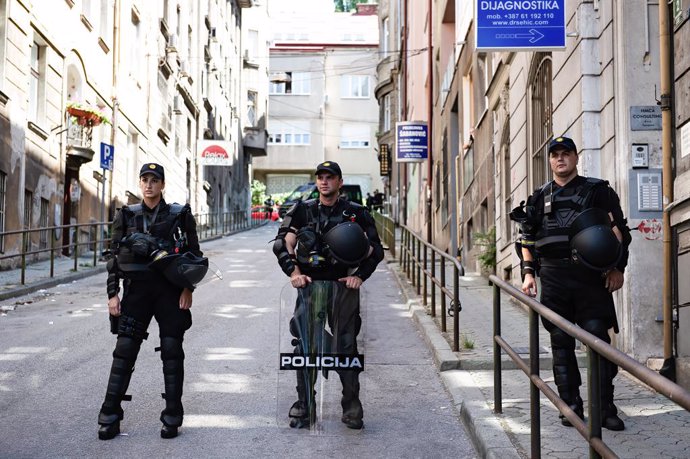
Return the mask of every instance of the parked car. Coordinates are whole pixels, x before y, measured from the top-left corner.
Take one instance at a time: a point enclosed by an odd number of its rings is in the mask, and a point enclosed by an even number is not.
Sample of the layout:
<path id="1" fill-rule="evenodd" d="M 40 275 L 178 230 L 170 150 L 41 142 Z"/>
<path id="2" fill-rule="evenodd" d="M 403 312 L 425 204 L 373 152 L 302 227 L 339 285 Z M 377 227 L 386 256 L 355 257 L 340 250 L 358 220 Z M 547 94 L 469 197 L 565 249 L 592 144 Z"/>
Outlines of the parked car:
<path id="1" fill-rule="evenodd" d="M 259 219 L 261 220 L 270 218 L 271 221 L 277 221 L 279 218 L 279 214 L 277 209 L 271 207 L 263 206 L 255 206 L 251 208 L 251 219 Z"/>
<path id="2" fill-rule="evenodd" d="M 303 200 L 314 199 L 318 197 L 318 189 L 315 183 L 311 182 L 306 184 L 298 186 L 283 202 L 278 210 L 280 218 L 283 218 L 286 212 L 297 202 Z M 360 185 L 354 184 L 344 184 L 341 189 L 341 195 L 343 195 L 350 201 L 363 205 L 362 193 Z"/>

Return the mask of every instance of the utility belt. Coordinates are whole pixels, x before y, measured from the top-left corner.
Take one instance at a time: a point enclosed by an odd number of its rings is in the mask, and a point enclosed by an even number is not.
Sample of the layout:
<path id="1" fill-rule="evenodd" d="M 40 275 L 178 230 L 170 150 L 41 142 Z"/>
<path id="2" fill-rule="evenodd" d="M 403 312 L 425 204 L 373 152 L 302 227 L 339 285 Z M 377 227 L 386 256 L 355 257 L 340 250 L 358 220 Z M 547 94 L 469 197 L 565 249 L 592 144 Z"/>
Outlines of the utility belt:
<path id="1" fill-rule="evenodd" d="M 539 258 L 539 267 L 570 267 L 576 265 L 572 258 Z"/>

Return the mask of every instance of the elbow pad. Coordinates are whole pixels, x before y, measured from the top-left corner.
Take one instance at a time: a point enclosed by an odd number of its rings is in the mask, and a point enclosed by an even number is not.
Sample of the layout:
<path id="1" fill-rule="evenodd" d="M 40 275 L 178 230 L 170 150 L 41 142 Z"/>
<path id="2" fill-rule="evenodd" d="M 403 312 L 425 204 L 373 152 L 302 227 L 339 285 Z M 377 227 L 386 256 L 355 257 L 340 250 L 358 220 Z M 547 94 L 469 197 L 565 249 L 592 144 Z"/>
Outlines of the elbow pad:
<path id="1" fill-rule="evenodd" d="M 273 247 L 273 251 L 277 258 L 280 266 L 284 273 L 289 277 L 295 269 L 295 263 L 292 256 L 289 253 L 285 244 L 284 234 L 278 237 L 275 241 Z"/>
<path id="2" fill-rule="evenodd" d="M 119 286 L 119 277 L 114 273 L 109 273 L 107 280 L 107 291 L 108 299 L 109 299 L 118 295 L 120 289 Z"/>

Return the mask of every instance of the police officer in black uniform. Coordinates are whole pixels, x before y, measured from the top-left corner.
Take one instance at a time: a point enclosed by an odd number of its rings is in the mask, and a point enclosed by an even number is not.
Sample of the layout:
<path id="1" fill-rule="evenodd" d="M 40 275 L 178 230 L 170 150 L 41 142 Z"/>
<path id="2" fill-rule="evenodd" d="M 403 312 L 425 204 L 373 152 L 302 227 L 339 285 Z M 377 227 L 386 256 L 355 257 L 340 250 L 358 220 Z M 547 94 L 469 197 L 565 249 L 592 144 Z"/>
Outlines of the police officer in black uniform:
<path id="1" fill-rule="evenodd" d="M 119 210 L 113 222 L 111 251 L 115 256 L 108 263 L 107 293 L 112 332 L 118 334 L 106 394 L 98 418 L 100 440 L 113 439 L 120 431 L 120 422 L 123 418 L 122 401 L 130 399 L 126 393 L 142 341 L 148 337 L 147 329 L 152 317 L 156 318 L 160 331 L 160 351 L 163 364 L 165 408 L 160 417 L 162 424 L 161 438 L 176 438 L 183 419 L 182 393 L 184 374 L 184 354 L 182 344 L 185 331 L 191 327 L 192 285 L 183 286 L 172 282 L 161 273 L 149 267 L 152 261 L 168 254 L 185 253 L 185 257 L 201 256 L 195 222 L 188 205 L 167 204 L 161 195 L 165 185 L 164 169 L 160 164 L 148 163 L 141 168 L 139 185 L 143 196 L 141 204 L 126 206 Z M 120 279 L 124 279 L 122 301 L 119 296 Z"/>
<path id="2" fill-rule="evenodd" d="M 549 143 L 549 160 L 554 179 L 535 191 L 530 197 L 511 213 L 511 218 L 520 223 L 521 238 L 517 245 L 521 260 L 522 292 L 532 296 L 537 295 L 537 273 L 541 281 L 541 302 L 553 311 L 607 343 L 611 342 L 608 331 L 611 327 L 618 334 L 618 328 L 612 293 L 622 287 L 631 238 L 620 204 L 619 197 L 606 181 L 579 176 L 577 172 L 578 155 L 576 146 L 571 138 L 559 137 Z M 584 419 L 583 402 L 578 391 L 582 381 L 575 354 L 575 339 L 547 320 L 541 320 L 550 334 L 553 357 L 554 380 L 560 396 L 580 418 Z M 602 426 L 610 430 L 624 430 L 624 424 L 618 415 L 614 400 L 613 380 L 617 373 L 618 366 L 601 357 L 601 382 Z M 571 426 L 570 422 L 561 414 L 562 425 Z"/>
<path id="3" fill-rule="evenodd" d="M 383 249 L 372 217 L 365 207 L 338 196 L 343 183 L 342 173 L 338 163 L 327 161 L 318 165 L 315 172 L 319 198 L 296 203 L 286 214 L 275 241 L 273 250 L 283 271 L 289 276 L 293 287 L 302 288 L 314 280 L 329 280 L 342 282 L 348 289 L 359 289 L 363 282 L 370 277 L 383 257 Z M 359 396 L 359 373 L 355 371 L 340 371 L 339 376 L 343 387 L 341 404 L 343 409 L 342 421 L 348 428 L 359 429 L 363 427 L 363 411 Z M 310 398 L 306 392 L 314 390 L 298 371 L 297 380 L 298 401 L 293 404 L 289 413 L 291 427 L 307 427 L 313 417 L 307 402 Z M 347 350 L 340 348 L 340 352 L 356 353 L 356 337 L 361 327 L 358 303 L 352 320 L 346 320 L 347 330 L 335 330 L 335 334 L 344 337 L 343 341 L 350 343 Z M 300 306 L 299 301 L 291 325 L 291 331 L 296 337 L 300 333 L 296 331 Z M 354 257 L 354 263 L 342 263 Z"/>

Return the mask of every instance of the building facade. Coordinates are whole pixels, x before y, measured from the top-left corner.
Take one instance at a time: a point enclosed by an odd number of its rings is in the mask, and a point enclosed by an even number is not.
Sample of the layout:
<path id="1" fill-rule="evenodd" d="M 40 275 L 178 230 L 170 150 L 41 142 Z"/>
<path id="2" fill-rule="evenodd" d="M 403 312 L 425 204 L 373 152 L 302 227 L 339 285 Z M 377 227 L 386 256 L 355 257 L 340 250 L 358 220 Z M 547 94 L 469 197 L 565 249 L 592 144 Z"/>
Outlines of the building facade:
<path id="1" fill-rule="evenodd" d="M 242 51 L 241 26 L 242 10 L 252 6 L 251 0 L 197 2 L 120 0 L 69 0 L 59 1 L 1 0 L 0 11 L 0 232 L 57 225 L 108 221 L 119 206 L 140 200 L 137 171 L 146 162 L 160 162 L 166 169 L 166 201 L 190 202 L 195 212 L 227 210 L 231 201 L 241 208 L 248 208 L 248 161 L 243 152 L 240 120 Z M 199 166 L 196 151 L 198 138 L 225 138 L 235 142 L 233 164 L 227 168 Z M 8 235 L 0 240 L 0 252 L 11 254 L 20 250 L 21 236 Z M 33 235 L 26 248 L 43 248 L 51 246 L 47 232 Z M 106 152 L 112 152 L 112 172 L 101 168 L 101 143 L 107 144 Z M 56 235 L 64 245 L 89 236 L 80 233 Z"/>
<path id="2" fill-rule="evenodd" d="M 273 2 L 270 7 L 273 42 L 270 52 L 270 74 L 268 142 L 268 156 L 256 158 L 253 167 L 254 177 L 267 185 L 267 194 L 289 192 L 298 186 L 313 180 L 314 166 L 327 159 L 338 162 L 343 170 L 345 183 L 361 185 L 363 194 L 382 189 L 375 146 L 376 133 L 378 126 L 378 108 L 374 94 L 378 56 L 378 31 L 375 5 L 359 5 L 356 13 L 335 13 L 330 3 L 299 2 L 281 3 Z"/>

